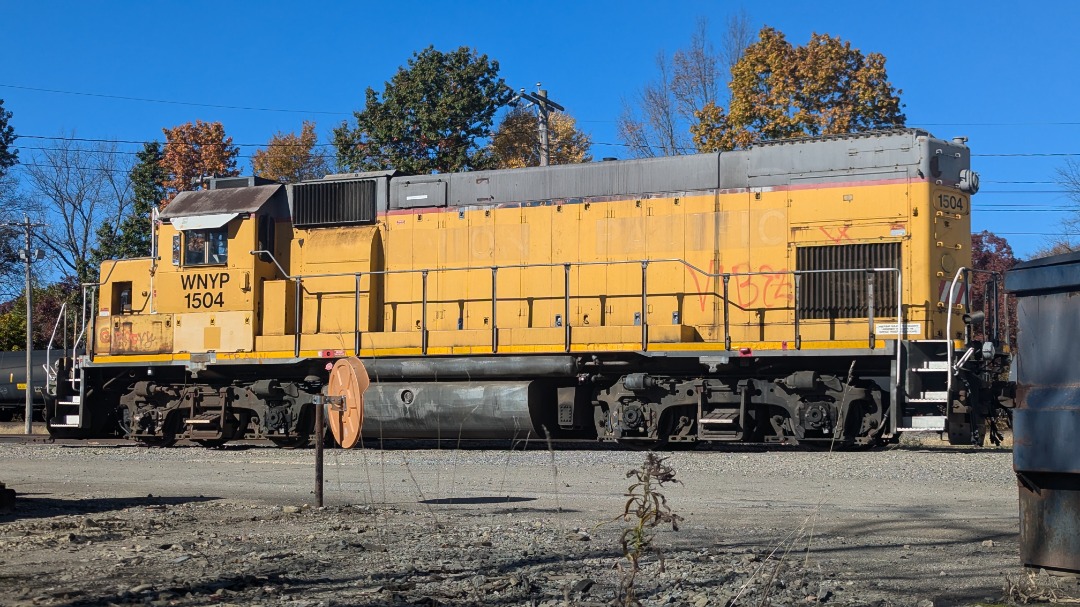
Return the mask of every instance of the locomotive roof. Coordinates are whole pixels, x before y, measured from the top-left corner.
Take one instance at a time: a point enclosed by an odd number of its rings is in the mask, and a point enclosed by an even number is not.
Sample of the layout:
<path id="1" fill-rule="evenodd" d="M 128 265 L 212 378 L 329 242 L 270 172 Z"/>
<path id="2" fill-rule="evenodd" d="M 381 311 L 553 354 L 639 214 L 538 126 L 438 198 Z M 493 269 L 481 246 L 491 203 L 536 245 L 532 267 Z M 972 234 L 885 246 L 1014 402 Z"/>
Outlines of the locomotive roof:
<path id="1" fill-rule="evenodd" d="M 821 137 L 793 139 L 760 144 L 745 150 L 668 157 L 554 166 L 395 177 L 391 179 L 389 209 L 402 209 L 420 207 L 458 207 L 593 197 L 675 195 L 685 192 L 802 186 L 811 184 L 890 179 L 924 180 L 931 177 L 949 185 L 957 181 L 961 170 L 969 168 L 969 151 L 962 139 L 950 141 L 936 139 L 924 130 L 903 128 Z"/>
<path id="2" fill-rule="evenodd" d="M 286 215 L 284 186 L 280 184 L 181 192 L 174 198 L 160 215 L 162 219 L 217 214 L 255 213 L 266 208 L 275 216 L 281 213 L 283 208 Z"/>

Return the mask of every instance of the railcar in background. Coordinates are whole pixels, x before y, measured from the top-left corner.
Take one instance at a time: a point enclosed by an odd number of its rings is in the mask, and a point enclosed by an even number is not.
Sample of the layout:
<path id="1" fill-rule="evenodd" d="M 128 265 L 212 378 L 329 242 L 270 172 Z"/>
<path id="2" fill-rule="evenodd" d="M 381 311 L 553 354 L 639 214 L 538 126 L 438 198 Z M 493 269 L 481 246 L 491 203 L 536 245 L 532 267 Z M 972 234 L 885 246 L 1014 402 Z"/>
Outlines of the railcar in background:
<path id="1" fill-rule="evenodd" d="M 589 438 L 647 445 L 725 441 L 857 446 L 885 443 L 905 431 L 946 432 L 954 443 L 982 443 L 986 420 L 1004 400 L 998 374 L 1008 365 L 995 315 L 971 316 L 965 290 L 970 259 L 972 195 L 979 189 L 964 139 L 941 140 L 919 130 L 903 129 L 760 144 L 748 150 L 663 158 L 449 174 L 403 175 L 392 172 L 344 174 L 287 186 L 246 178 L 215 179 L 207 190 L 182 193 L 161 213 L 152 257 L 104 263 L 101 284 L 87 285 L 86 355 L 65 358 L 48 400 L 49 429 L 58 436 L 87 436 L 119 426 L 132 440 L 166 445 L 181 437 L 213 445 L 240 438 L 267 438 L 281 445 L 305 444 L 336 361 L 356 358 L 372 381 L 362 396 L 365 437 L 501 438 L 510 437 Z M 986 344 L 972 340 L 973 321 L 983 329 Z"/>
<path id="2" fill-rule="evenodd" d="M 16 417 L 25 416 L 26 392 L 28 385 L 26 379 L 26 351 L 0 351 L 0 422 L 10 422 Z M 29 385 L 31 392 L 32 409 L 35 416 L 41 415 L 44 405 L 44 390 L 46 386 L 46 366 L 48 355 L 47 350 L 34 350 L 31 354 L 31 381 Z"/>

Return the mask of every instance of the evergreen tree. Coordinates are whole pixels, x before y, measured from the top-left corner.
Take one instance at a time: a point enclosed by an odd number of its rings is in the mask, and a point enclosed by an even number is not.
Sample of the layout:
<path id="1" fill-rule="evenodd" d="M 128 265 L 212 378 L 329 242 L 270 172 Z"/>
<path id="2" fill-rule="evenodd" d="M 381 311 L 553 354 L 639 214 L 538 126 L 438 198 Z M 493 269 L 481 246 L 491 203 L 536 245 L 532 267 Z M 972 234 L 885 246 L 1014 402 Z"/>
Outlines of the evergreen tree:
<path id="1" fill-rule="evenodd" d="M 365 109 L 355 112 L 356 128 L 344 123 L 335 130 L 333 142 L 336 148 L 338 165 L 348 171 L 396 169 L 411 174 L 460 171 L 488 167 L 493 161 L 482 141 L 491 136 L 494 115 L 514 95 L 498 75 L 499 63 L 464 46 L 447 54 L 429 47 L 411 58 L 386 85 L 381 97 L 373 88 L 367 88 Z"/>
<path id="2" fill-rule="evenodd" d="M 3 99 L 0 99 L 0 179 L 6 174 L 7 169 L 17 163 L 18 151 L 14 149 L 14 143 L 16 138 L 13 127 L 9 125 L 9 121 L 12 116 L 11 112 L 3 109 Z"/>

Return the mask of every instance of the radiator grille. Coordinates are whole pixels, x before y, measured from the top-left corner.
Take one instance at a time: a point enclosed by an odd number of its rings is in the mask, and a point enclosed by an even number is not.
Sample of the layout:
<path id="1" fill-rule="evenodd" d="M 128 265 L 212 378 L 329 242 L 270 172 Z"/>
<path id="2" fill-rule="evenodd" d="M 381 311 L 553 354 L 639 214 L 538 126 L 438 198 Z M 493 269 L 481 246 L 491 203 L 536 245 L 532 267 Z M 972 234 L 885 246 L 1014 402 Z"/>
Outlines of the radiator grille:
<path id="1" fill-rule="evenodd" d="M 801 276 L 799 299 L 797 303 L 800 317 L 808 319 L 855 318 L 868 318 L 867 293 L 867 274 L 860 272 L 827 273 L 805 274 Z M 798 247 L 797 252 L 797 269 L 801 271 L 880 268 L 900 268 L 900 243 L 883 243 Z M 874 315 L 887 317 L 896 315 L 896 272 L 874 272 Z"/>
<path id="2" fill-rule="evenodd" d="M 293 222 L 296 227 L 314 227 L 376 223 L 376 182 L 371 180 L 298 184 L 293 188 Z"/>

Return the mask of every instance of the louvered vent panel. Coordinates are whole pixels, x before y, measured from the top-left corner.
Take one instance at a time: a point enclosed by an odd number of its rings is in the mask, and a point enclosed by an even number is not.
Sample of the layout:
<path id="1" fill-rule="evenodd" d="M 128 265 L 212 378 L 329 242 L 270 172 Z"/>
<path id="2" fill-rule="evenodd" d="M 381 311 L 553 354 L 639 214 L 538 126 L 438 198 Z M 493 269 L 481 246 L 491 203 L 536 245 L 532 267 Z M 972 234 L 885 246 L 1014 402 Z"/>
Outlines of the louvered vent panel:
<path id="1" fill-rule="evenodd" d="M 866 280 L 866 274 L 860 272 L 802 274 L 798 306 L 801 318 L 809 319 L 852 318 L 868 318 Z M 882 268 L 900 268 L 900 243 L 860 244 L 801 247 L 797 250 L 797 269 L 801 271 Z M 891 272 L 874 272 L 874 316 L 896 316 L 896 274 Z"/>
<path id="2" fill-rule="evenodd" d="M 372 180 L 297 184 L 293 190 L 293 219 L 295 227 L 320 227 L 359 224 L 371 224 L 376 222 L 376 182 Z"/>

